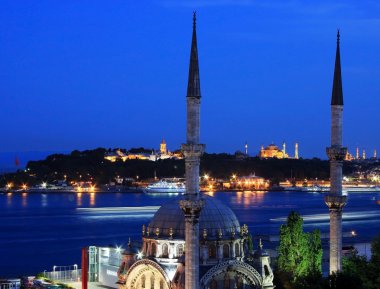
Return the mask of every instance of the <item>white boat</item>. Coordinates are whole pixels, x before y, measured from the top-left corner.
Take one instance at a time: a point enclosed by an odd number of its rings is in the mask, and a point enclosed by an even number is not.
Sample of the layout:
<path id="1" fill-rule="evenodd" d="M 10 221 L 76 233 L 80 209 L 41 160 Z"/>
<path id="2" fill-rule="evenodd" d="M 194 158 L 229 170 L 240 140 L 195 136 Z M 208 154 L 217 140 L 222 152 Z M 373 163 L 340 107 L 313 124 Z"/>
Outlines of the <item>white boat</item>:
<path id="1" fill-rule="evenodd" d="M 166 178 L 154 183 L 149 185 L 145 188 L 142 190 L 146 193 L 177 193 L 177 194 L 181 193 L 181 194 L 185 192 L 185 184 L 183 180 L 178 178 Z"/>

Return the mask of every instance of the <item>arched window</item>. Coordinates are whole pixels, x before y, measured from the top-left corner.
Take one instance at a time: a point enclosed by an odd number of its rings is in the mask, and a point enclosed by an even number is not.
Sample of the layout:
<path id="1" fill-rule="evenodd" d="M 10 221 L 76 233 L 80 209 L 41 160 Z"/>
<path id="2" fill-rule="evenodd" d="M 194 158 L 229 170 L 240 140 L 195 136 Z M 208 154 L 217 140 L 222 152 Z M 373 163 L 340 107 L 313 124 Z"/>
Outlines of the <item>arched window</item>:
<path id="1" fill-rule="evenodd" d="M 224 244 L 223 247 L 223 258 L 229 258 L 229 246 L 228 244 Z"/>
<path id="2" fill-rule="evenodd" d="M 148 243 L 145 243 L 145 252 L 143 253 L 148 254 Z"/>
<path id="3" fill-rule="evenodd" d="M 153 289 L 154 289 L 154 287 L 155 283 L 154 285 L 155 280 L 153 274 L 150 279 L 151 284 L 150 282 L 150 288 Z"/>
<path id="4" fill-rule="evenodd" d="M 240 256 L 240 247 L 238 243 L 236 243 L 235 246 L 235 255 L 236 257 Z"/>
<path id="5" fill-rule="evenodd" d="M 225 276 L 224 283 L 224 289 L 230 289 L 230 280 L 228 276 Z"/>
<path id="6" fill-rule="evenodd" d="M 145 288 L 145 285 L 146 279 L 145 275 L 142 275 L 141 280 L 141 287 L 144 288 Z"/>
<path id="7" fill-rule="evenodd" d="M 264 268 L 265 276 L 269 276 L 270 275 L 269 270 L 267 265 L 264 265 Z"/>
<path id="8" fill-rule="evenodd" d="M 167 244 L 163 244 L 162 247 L 162 257 L 167 258 L 168 256 L 168 246 Z"/>
<path id="9" fill-rule="evenodd" d="M 243 287 L 243 280 L 241 276 L 240 275 L 237 279 L 237 284 L 236 285 L 237 289 L 242 289 Z"/>
<path id="10" fill-rule="evenodd" d="M 160 280 L 160 289 L 164 289 L 164 285 L 163 280 Z"/>
<path id="11" fill-rule="evenodd" d="M 211 282 L 210 287 L 210 289 L 217 289 L 217 282 L 214 278 Z"/>
<path id="12" fill-rule="evenodd" d="M 179 257 L 183 255 L 183 252 L 184 248 L 182 244 L 179 244 L 177 247 L 177 257 Z"/>
<path id="13" fill-rule="evenodd" d="M 156 244 L 154 243 L 152 243 L 151 248 L 151 255 L 155 257 L 156 255 Z"/>
<path id="14" fill-rule="evenodd" d="M 216 257 L 216 246 L 212 244 L 209 246 L 209 257 L 210 259 L 213 258 L 215 259 Z"/>

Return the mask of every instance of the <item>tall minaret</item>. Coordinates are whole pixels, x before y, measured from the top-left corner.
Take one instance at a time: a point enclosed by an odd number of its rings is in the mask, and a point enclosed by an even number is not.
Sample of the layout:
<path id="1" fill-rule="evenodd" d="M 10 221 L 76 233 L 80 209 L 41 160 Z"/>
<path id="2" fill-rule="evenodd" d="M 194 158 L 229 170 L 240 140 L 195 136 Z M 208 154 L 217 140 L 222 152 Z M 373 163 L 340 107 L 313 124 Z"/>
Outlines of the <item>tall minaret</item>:
<path id="1" fill-rule="evenodd" d="M 377 151 L 375 147 L 373 157 L 375 159 L 377 159 Z"/>
<path id="2" fill-rule="evenodd" d="M 366 153 L 365 149 L 363 149 L 362 154 L 362 159 L 365 160 L 366 158 Z"/>
<path id="3" fill-rule="evenodd" d="M 295 146 L 295 153 L 294 157 L 295 159 L 299 159 L 298 148 L 298 144 L 296 141 Z"/>
<path id="4" fill-rule="evenodd" d="M 200 157 L 204 151 L 205 145 L 199 144 L 200 134 L 200 98 L 201 100 L 200 87 L 199 70 L 196 33 L 196 15 L 194 11 L 193 18 L 193 30 L 190 61 L 187 95 L 187 143 L 182 145 L 181 149 L 185 157 L 186 183 L 186 191 L 183 200 L 180 201 L 180 206 L 184 213 L 185 217 L 185 239 L 186 243 L 185 256 L 185 289 L 199 289 L 199 218 L 201 210 L 204 204 L 203 200 L 199 197 L 199 177 Z"/>
<path id="5" fill-rule="evenodd" d="M 248 157 L 248 144 L 246 141 L 245 146 L 245 156 Z"/>
<path id="6" fill-rule="evenodd" d="M 286 144 L 284 140 L 282 146 L 283 157 L 285 158 L 286 150 Z"/>
<path id="7" fill-rule="evenodd" d="M 356 160 L 359 160 L 360 157 L 359 152 L 359 147 L 357 147 L 356 150 Z"/>
<path id="8" fill-rule="evenodd" d="M 330 162 L 330 193 L 324 198 L 330 212 L 330 273 L 341 271 L 342 265 L 341 255 L 342 253 L 342 210 L 346 203 L 346 196 L 342 196 L 342 171 L 343 161 L 347 152 L 347 148 L 342 147 L 342 130 L 343 98 L 341 74 L 340 53 L 340 34 L 338 29 L 337 36 L 337 45 L 336 54 L 334 75 L 331 105 L 331 146 L 326 149 Z"/>

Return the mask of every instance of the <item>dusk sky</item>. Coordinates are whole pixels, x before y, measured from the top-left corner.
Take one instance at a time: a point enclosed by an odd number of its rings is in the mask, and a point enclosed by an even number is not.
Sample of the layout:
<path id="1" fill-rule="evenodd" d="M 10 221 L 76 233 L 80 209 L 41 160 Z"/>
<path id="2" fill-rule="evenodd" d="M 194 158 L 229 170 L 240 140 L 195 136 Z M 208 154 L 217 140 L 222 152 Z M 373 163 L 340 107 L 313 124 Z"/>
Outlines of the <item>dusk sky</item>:
<path id="1" fill-rule="evenodd" d="M 244 149 L 244 142 L 248 142 L 250 155 L 256 154 L 262 145 L 287 143 L 289 153 L 293 155 L 295 142 L 299 143 L 300 157 L 326 157 L 325 148 L 330 144 L 330 104 L 335 56 L 337 27 L 341 32 L 341 54 L 344 104 L 343 142 L 353 154 L 357 145 L 371 156 L 375 147 L 380 151 L 380 56 L 380 1 L 282 1 L 219 0 L 105 1 L 96 0 L 34 1 L 1 0 L 0 5 L 0 113 L 2 121 L 0 152 L 55 151 L 63 152 L 101 147 L 137 147 L 158 148 L 163 136 L 172 151 L 185 142 L 186 94 L 192 27 L 192 11 L 197 10 L 197 29 L 202 99 L 201 108 L 201 142 L 206 144 L 206 152 L 233 152 Z"/>

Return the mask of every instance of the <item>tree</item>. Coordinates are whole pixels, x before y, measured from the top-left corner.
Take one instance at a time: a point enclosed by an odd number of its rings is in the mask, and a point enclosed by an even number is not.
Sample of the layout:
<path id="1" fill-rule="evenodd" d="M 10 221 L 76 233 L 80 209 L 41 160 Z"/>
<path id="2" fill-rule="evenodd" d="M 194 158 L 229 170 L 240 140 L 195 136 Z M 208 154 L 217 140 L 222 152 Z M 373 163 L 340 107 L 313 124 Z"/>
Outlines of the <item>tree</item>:
<path id="1" fill-rule="evenodd" d="M 299 214 L 293 211 L 288 216 L 286 224 L 283 224 L 280 229 L 280 245 L 278 249 L 278 271 L 280 272 L 279 277 L 284 284 L 293 284 L 289 287 L 302 288 L 306 288 L 310 287 L 310 284 L 315 284 L 317 280 L 321 280 L 322 246 L 318 229 L 311 233 L 304 233 L 303 228 L 303 220 Z M 291 280 L 285 280 L 289 278 Z"/>

